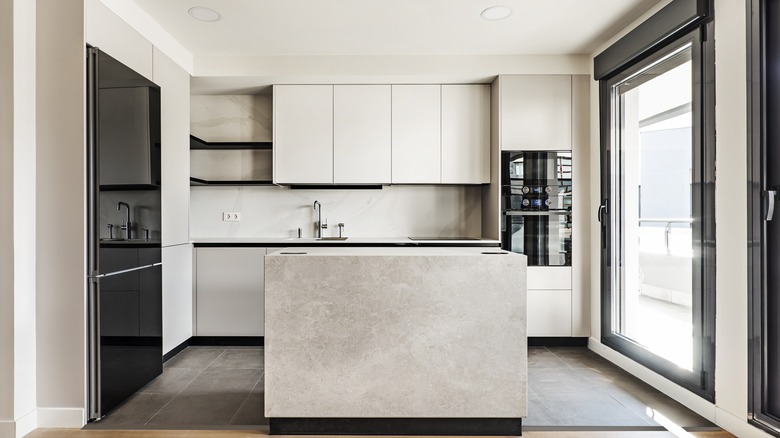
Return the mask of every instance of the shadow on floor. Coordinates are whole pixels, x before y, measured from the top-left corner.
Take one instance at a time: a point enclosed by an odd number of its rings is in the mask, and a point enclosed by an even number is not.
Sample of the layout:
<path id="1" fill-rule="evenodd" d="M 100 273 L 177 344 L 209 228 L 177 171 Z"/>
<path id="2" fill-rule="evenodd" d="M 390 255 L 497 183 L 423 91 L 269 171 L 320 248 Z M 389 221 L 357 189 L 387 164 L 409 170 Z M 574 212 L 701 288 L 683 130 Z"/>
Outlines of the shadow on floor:
<path id="1" fill-rule="evenodd" d="M 528 347 L 529 412 L 523 423 L 524 426 L 560 426 L 645 427 L 650 426 L 670 428 L 718 428 L 712 423 L 586 348 L 570 347 Z"/>
<path id="2" fill-rule="evenodd" d="M 264 408 L 263 351 L 261 347 L 188 347 L 165 363 L 162 374 L 100 421 L 86 425 L 89 429 L 144 428 L 144 429 L 182 427 L 244 426 L 268 426 L 268 420 L 263 417 Z"/>
<path id="3" fill-rule="evenodd" d="M 528 389 L 529 411 L 522 425 L 529 430 L 551 430 L 570 427 L 597 427 L 660 430 L 660 428 L 717 429 L 712 423 L 597 355 L 586 348 L 566 347 L 555 348 L 528 347 Z M 98 422 L 87 425 L 85 429 L 100 429 L 245 428 L 266 428 L 269 422 L 264 416 L 264 394 L 263 349 L 258 347 L 189 347 L 164 364 L 163 374 Z"/>

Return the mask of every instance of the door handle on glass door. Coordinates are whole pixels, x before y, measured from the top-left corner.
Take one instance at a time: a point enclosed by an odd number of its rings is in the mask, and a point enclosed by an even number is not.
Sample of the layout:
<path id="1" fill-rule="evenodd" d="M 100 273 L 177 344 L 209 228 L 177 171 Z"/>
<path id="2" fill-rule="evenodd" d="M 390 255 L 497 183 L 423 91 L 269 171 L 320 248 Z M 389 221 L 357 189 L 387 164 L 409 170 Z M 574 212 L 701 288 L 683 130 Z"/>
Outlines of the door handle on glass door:
<path id="1" fill-rule="evenodd" d="M 604 221 L 604 217 L 607 213 L 607 204 L 605 199 L 602 204 L 599 206 L 597 216 L 599 222 L 603 223 Z"/>
<path id="2" fill-rule="evenodd" d="M 765 192 L 767 199 L 767 211 L 765 219 L 767 221 L 772 221 L 774 213 L 776 197 L 777 197 L 777 190 L 766 190 Z"/>
<path id="3" fill-rule="evenodd" d="M 608 208 L 607 199 L 604 199 L 600 205 L 598 209 L 597 217 L 601 225 L 601 247 L 606 250 L 607 244 L 607 225 L 605 221 L 605 217 L 608 212 Z"/>

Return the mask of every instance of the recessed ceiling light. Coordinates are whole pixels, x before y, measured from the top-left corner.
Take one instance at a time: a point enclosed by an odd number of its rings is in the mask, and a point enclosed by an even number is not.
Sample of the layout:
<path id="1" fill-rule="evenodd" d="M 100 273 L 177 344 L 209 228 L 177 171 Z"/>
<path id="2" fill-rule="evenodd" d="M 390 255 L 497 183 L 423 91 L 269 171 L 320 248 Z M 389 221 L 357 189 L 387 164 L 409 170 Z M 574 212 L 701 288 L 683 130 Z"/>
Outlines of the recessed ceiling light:
<path id="1" fill-rule="evenodd" d="M 509 7 L 504 5 L 496 5 L 488 8 L 482 11 L 481 16 L 483 19 L 491 21 L 496 21 L 504 19 L 510 16 L 513 10 Z"/>
<path id="2" fill-rule="evenodd" d="M 212 9 L 204 7 L 197 6 L 189 9 L 188 12 L 192 17 L 200 21 L 207 22 L 215 22 L 221 20 L 221 15 L 216 11 Z"/>

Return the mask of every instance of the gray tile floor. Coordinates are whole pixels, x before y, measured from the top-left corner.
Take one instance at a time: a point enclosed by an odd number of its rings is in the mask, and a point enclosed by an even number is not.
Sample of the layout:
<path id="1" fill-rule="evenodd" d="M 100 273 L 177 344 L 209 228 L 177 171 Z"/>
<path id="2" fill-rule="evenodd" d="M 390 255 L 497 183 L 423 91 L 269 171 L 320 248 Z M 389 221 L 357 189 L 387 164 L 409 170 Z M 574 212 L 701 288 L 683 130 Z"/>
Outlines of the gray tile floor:
<path id="1" fill-rule="evenodd" d="M 118 428 L 165 428 L 183 426 L 191 427 L 226 426 L 261 426 L 269 424 L 264 417 L 263 349 L 258 347 L 188 347 L 164 364 L 163 374 L 151 382 L 99 422 L 90 424 L 89 428 L 111 429 Z"/>
<path id="2" fill-rule="evenodd" d="M 529 390 L 529 412 L 523 423 L 524 427 L 587 426 L 620 427 L 668 427 L 674 425 L 685 428 L 715 428 L 716 426 L 702 417 L 592 352 L 586 348 L 548 347 L 529 347 Z"/>
<path id="3" fill-rule="evenodd" d="M 561 348 L 529 347 L 529 412 L 522 425 L 531 429 L 550 429 L 572 427 L 647 428 L 675 425 L 685 428 L 715 428 L 713 424 L 585 348 Z M 268 422 L 263 416 L 264 401 L 263 384 L 263 350 L 259 348 L 245 348 L 189 347 L 164 364 L 164 373 L 99 422 L 90 424 L 88 428 L 114 429 L 191 427 L 196 428 L 267 426 Z"/>

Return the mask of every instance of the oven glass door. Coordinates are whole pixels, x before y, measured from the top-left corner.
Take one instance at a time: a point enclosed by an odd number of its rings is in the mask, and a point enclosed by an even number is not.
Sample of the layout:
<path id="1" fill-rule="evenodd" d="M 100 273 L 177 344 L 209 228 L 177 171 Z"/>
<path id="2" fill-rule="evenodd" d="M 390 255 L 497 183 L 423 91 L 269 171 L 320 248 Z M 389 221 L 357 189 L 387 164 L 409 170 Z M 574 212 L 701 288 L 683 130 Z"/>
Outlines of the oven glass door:
<path id="1" fill-rule="evenodd" d="M 515 212 L 507 212 L 505 218 L 504 245 L 507 250 L 526 255 L 528 259 L 528 266 L 571 266 L 572 261 L 571 256 L 572 245 L 571 236 L 571 215 L 563 212 L 539 212 L 534 214 Z"/>

